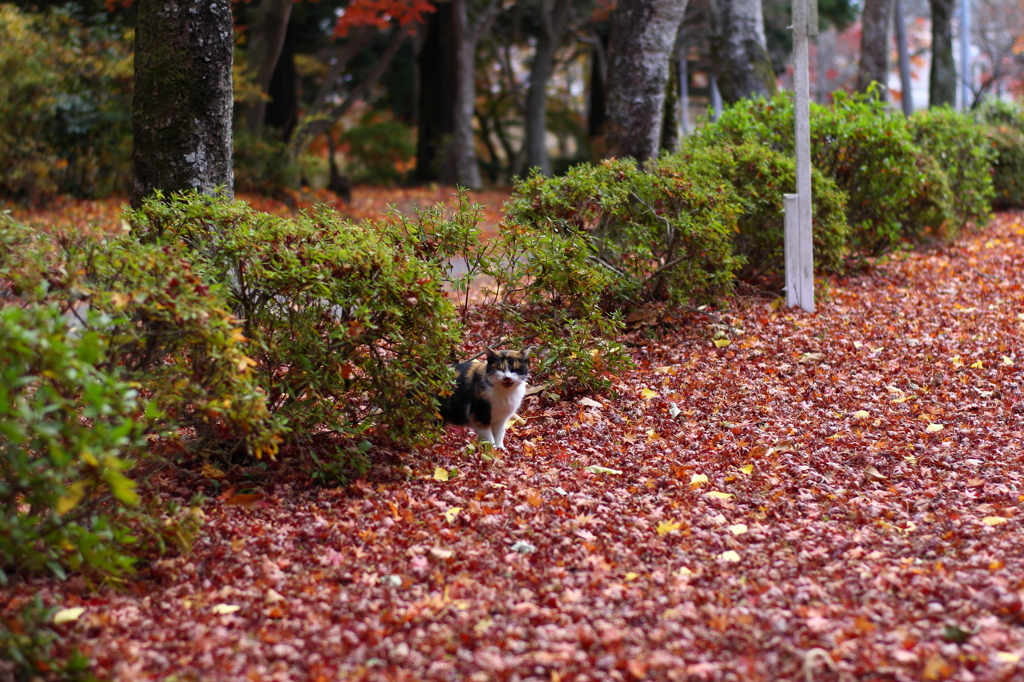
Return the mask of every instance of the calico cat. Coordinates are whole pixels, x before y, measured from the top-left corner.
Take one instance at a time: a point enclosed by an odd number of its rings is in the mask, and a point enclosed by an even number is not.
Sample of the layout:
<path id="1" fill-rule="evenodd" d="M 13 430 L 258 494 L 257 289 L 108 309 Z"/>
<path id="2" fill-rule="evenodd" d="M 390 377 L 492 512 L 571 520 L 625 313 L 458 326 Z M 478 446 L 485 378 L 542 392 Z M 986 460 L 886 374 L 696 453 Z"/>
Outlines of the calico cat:
<path id="1" fill-rule="evenodd" d="M 471 426 L 476 432 L 480 440 L 490 442 L 498 449 L 504 449 L 504 434 L 507 420 L 519 407 L 525 394 L 529 370 L 529 358 L 532 347 L 520 351 L 501 350 L 496 352 L 486 347 L 486 362 L 470 361 L 454 365 L 457 376 L 454 391 L 449 395 L 441 399 L 440 412 L 446 425 Z"/>

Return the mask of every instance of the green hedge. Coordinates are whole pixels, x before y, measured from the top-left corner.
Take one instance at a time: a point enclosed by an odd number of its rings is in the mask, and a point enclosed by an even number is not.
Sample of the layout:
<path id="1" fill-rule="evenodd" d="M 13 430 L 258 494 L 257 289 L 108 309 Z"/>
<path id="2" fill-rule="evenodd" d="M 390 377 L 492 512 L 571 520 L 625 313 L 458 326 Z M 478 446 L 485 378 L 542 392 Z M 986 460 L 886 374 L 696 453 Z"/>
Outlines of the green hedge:
<path id="1" fill-rule="evenodd" d="M 994 194 L 994 204 L 1002 209 L 1024 208 L 1024 110 L 1018 105 L 1000 100 L 989 98 L 974 113 L 975 120 L 982 125 L 993 157 L 992 166 L 992 178 Z"/>
<path id="2" fill-rule="evenodd" d="M 702 146 L 699 139 L 693 141 L 679 154 L 665 158 L 659 164 L 660 172 L 690 172 L 710 176 L 731 184 L 741 209 L 732 239 L 734 253 L 745 261 L 736 276 L 744 279 L 784 275 L 784 229 L 783 194 L 796 192 L 795 160 L 765 146 L 753 144 L 710 146 Z M 840 271 L 848 251 L 850 232 L 845 217 L 847 195 L 838 189 L 833 181 L 817 170 L 812 169 L 812 186 L 814 221 L 813 235 L 815 267 L 830 271 Z"/>
<path id="3" fill-rule="evenodd" d="M 894 247 L 903 236 L 913 237 L 925 231 L 943 229 L 953 216 L 952 197 L 948 180 L 931 158 L 914 143 L 905 118 L 886 114 L 883 103 L 869 96 L 853 96 L 837 91 L 833 107 L 811 106 L 812 163 L 848 195 L 847 220 L 852 229 L 851 244 L 854 250 L 867 254 L 878 254 Z M 760 99 L 746 100 L 726 110 L 719 121 L 706 125 L 695 133 L 696 144 L 706 145 L 750 143 L 764 144 L 789 156 L 794 153 L 794 124 L 792 95 L 784 94 L 770 101 Z"/>

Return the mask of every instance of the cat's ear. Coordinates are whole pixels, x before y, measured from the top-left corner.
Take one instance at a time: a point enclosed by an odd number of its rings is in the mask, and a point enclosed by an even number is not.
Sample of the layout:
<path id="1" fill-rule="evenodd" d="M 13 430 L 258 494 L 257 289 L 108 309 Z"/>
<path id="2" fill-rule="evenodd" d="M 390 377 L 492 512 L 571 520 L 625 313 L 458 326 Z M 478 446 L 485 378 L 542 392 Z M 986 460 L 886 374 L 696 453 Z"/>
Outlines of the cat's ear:
<path id="1" fill-rule="evenodd" d="M 522 351 L 522 355 L 524 359 L 529 359 L 531 353 L 534 349 L 534 345 L 533 347 L 532 345 L 527 347 Z"/>
<path id="2" fill-rule="evenodd" d="M 486 356 L 488 359 L 497 357 L 497 353 L 488 346 L 484 346 L 486 354 Z"/>

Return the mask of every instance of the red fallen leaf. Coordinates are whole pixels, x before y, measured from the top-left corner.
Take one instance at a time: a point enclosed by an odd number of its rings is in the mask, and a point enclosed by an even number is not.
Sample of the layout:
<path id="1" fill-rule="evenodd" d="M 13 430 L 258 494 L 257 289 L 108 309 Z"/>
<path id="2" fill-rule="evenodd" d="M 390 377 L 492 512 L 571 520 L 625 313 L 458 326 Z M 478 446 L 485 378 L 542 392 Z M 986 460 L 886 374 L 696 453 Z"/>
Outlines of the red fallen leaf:
<path id="1" fill-rule="evenodd" d="M 237 494 L 228 499 L 224 503 L 225 506 L 240 506 L 247 509 L 251 508 L 261 501 L 265 498 L 265 494 L 261 493 L 254 493 L 250 494 Z"/>

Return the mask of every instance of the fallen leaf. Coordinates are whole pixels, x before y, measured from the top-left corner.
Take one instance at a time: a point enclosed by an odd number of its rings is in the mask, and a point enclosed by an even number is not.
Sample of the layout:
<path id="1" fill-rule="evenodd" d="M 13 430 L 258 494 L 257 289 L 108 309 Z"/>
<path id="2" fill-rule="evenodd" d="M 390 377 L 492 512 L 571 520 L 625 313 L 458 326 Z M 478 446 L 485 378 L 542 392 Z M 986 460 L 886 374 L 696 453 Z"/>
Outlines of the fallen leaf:
<path id="1" fill-rule="evenodd" d="M 933 433 L 938 432 L 943 430 L 944 426 L 943 424 L 933 422 L 926 427 L 925 431 L 929 433 Z"/>
<path id="2" fill-rule="evenodd" d="M 1006 523 L 1010 520 L 1007 518 L 996 516 L 989 516 L 982 518 L 981 522 L 986 525 L 991 526 L 1001 525 Z"/>
<path id="3" fill-rule="evenodd" d="M 997 651 L 995 654 L 995 658 L 998 662 L 1010 664 L 1014 664 L 1020 662 L 1023 657 L 1019 654 L 1011 652 Z"/>
<path id="4" fill-rule="evenodd" d="M 820 352 L 804 352 L 797 361 L 800 364 L 820 364 L 824 362 L 826 358 L 825 354 Z"/>
<path id="5" fill-rule="evenodd" d="M 738 552 L 732 550 L 728 550 L 723 552 L 717 556 L 718 559 L 724 561 L 732 563 L 736 563 L 740 562 L 741 558 Z"/>
<path id="6" fill-rule="evenodd" d="M 453 507 L 444 512 L 444 516 L 447 522 L 447 523 L 451 524 L 461 511 L 463 509 L 460 507 Z"/>
<path id="7" fill-rule="evenodd" d="M 879 472 L 874 466 L 869 465 L 864 468 L 864 478 L 869 482 L 880 482 L 885 480 L 888 478 Z"/>
<path id="8" fill-rule="evenodd" d="M 673 521 L 662 521 L 657 525 L 656 530 L 657 534 L 661 537 L 682 527 L 684 523 Z"/>
<path id="9" fill-rule="evenodd" d="M 225 472 L 207 462 L 202 465 L 201 473 L 204 477 L 210 479 L 217 479 L 217 480 L 226 478 Z"/>
<path id="10" fill-rule="evenodd" d="M 449 480 L 449 474 L 448 470 L 442 467 L 435 467 L 433 475 L 433 479 L 438 481 L 445 482 Z"/>
<path id="11" fill-rule="evenodd" d="M 870 417 L 870 415 L 867 411 L 863 410 L 858 410 L 851 415 L 855 419 L 861 420 L 866 419 Z"/>
<path id="12" fill-rule="evenodd" d="M 250 494 L 237 494 L 228 499 L 224 503 L 225 506 L 240 506 L 247 509 L 253 508 L 256 504 L 265 498 L 265 494 L 261 493 L 254 493 Z"/>
<path id="13" fill-rule="evenodd" d="M 600 409 L 604 408 L 603 404 L 587 397 L 583 397 L 579 401 L 581 405 Z"/>
<path id="14" fill-rule="evenodd" d="M 742 473 L 746 475 L 750 475 L 754 469 L 754 464 L 747 464 L 739 469 Z"/>
<path id="15" fill-rule="evenodd" d="M 735 496 L 733 494 L 717 491 L 708 491 L 707 496 L 714 499 L 725 500 L 731 499 Z"/>
<path id="16" fill-rule="evenodd" d="M 56 625 L 75 621 L 87 610 L 83 607 L 75 607 L 58 610 L 53 616 L 52 622 Z"/>
<path id="17" fill-rule="evenodd" d="M 237 605 L 232 605 L 224 603 L 220 603 L 210 608 L 212 612 L 217 615 L 229 615 L 238 611 L 242 608 Z"/>
<path id="18" fill-rule="evenodd" d="M 582 470 L 592 473 L 601 473 L 617 475 L 624 473 L 620 470 L 615 469 L 597 465 L 591 465 L 586 467 Z"/>
<path id="19" fill-rule="evenodd" d="M 454 556 L 455 552 L 454 550 L 440 546 L 434 546 L 428 551 L 431 557 L 437 560 L 446 560 Z"/>
<path id="20" fill-rule="evenodd" d="M 733 535 L 741 535 L 747 533 L 748 529 L 747 525 L 741 523 L 739 524 L 734 524 L 729 526 L 728 529 Z"/>
<path id="21" fill-rule="evenodd" d="M 692 474 L 690 482 L 691 487 L 696 487 L 708 483 L 709 479 L 706 474 Z"/>
<path id="22" fill-rule="evenodd" d="M 659 395 L 657 392 L 646 387 L 641 390 L 642 397 L 646 400 L 649 400 Z"/>
<path id="23" fill-rule="evenodd" d="M 728 346 L 731 344 L 731 340 L 723 338 L 713 339 L 714 345 L 718 348 L 723 348 Z"/>

